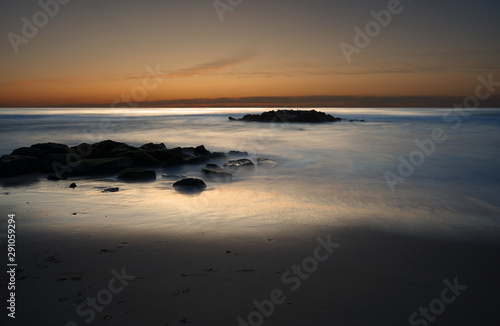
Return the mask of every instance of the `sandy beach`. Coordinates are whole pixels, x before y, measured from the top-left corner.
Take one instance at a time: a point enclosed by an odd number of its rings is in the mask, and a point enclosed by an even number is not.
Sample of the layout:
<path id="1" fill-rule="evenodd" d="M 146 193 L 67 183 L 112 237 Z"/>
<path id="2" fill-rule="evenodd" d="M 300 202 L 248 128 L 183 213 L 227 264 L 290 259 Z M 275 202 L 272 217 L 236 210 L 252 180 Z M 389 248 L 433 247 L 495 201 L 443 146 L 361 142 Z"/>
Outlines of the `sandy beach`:
<path id="1" fill-rule="evenodd" d="M 237 316 L 246 319 L 256 309 L 253 301 L 269 300 L 271 292 L 276 289 L 283 291 L 286 303 L 274 306 L 274 312 L 264 319 L 263 325 L 405 325 L 412 313 L 440 298 L 445 279 L 467 286 L 453 303 L 447 304 L 445 310 L 436 317 L 435 325 L 497 325 L 499 320 L 495 310 L 498 305 L 499 248 L 475 244 L 430 240 L 364 229 L 301 229 L 277 232 L 272 241 L 256 236 L 221 237 L 199 234 L 190 236 L 162 234 L 146 236 L 123 233 L 107 235 L 85 230 L 66 236 L 47 233 L 20 233 L 18 251 L 20 269 L 18 274 L 16 322 L 7 325 L 26 325 L 35 323 L 46 325 L 66 325 L 73 320 L 76 325 L 85 325 L 88 317 L 91 324 L 128 325 L 176 325 L 185 322 L 191 325 L 238 325 Z M 313 255 L 318 238 L 328 238 L 342 245 L 315 269 L 310 264 L 311 274 L 301 270 L 307 279 L 286 284 L 282 280 L 284 273 Z M 108 288 L 109 280 L 115 277 L 113 270 L 132 277 L 120 293 L 113 294 L 108 305 L 106 295 L 99 296 L 100 290 Z M 81 302 L 98 296 L 101 300 L 102 311 L 89 314 L 90 308 L 82 309 L 80 316 L 76 309 Z"/>
<path id="2" fill-rule="evenodd" d="M 281 221 L 251 226 L 217 224 L 213 225 L 174 223 L 167 227 L 145 227 L 126 218 L 127 224 L 111 218 L 124 212 L 113 208 L 101 213 L 107 215 L 83 222 L 76 222 L 69 219 L 85 219 L 85 212 L 62 214 L 68 206 L 56 206 L 46 212 L 37 200 L 51 203 L 51 196 L 43 197 L 26 188 L 10 188 L 12 205 L 1 205 L 2 227 L 6 224 L 6 215 L 16 211 L 17 243 L 16 320 L 6 320 L 5 325 L 159 325 L 393 325 L 497 325 L 500 319 L 497 314 L 500 264 L 498 260 L 500 248 L 491 238 L 462 240 L 450 237 L 417 236 L 365 226 L 297 224 Z M 7 278 L 1 277 L 2 299 L 6 299 Z M 114 194 L 95 193 L 109 202 Z M 449 283 L 455 289 L 447 291 L 443 304 L 442 293 Z M 420 307 L 428 309 L 429 315 L 419 315 Z M 31 198 L 23 206 L 17 201 Z M 410 315 L 419 313 L 410 324 Z M 62 200 L 68 200 L 68 196 L 58 196 Z M 59 221 L 50 221 L 59 215 Z M 97 208 L 104 208 L 96 201 Z"/>

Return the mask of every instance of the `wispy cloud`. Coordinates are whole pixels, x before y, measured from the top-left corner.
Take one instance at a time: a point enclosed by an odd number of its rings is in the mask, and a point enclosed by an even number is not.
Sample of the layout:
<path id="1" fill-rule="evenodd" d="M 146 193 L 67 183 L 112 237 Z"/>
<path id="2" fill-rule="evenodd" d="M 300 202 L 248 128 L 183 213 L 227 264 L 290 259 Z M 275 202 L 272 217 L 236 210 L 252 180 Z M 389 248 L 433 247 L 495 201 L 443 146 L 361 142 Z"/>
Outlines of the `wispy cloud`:
<path id="1" fill-rule="evenodd" d="M 24 80 L 10 81 L 0 83 L 0 87 L 23 87 L 39 85 L 52 86 L 63 84 L 104 81 L 119 81 L 137 79 L 144 79 L 144 73 L 127 73 L 126 74 L 87 76 L 82 76 L 59 78 L 27 79 Z M 242 53 L 227 57 L 214 60 L 204 63 L 195 65 L 170 72 L 160 72 L 160 78 L 178 78 L 191 77 L 210 74 L 210 73 L 243 63 L 251 59 L 256 55 L 252 52 Z"/>
<path id="2" fill-rule="evenodd" d="M 227 68 L 242 63 L 251 59 L 255 55 L 252 53 L 248 53 L 244 54 L 241 54 L 230 57 L 218 59 L 213 61 L 201 64 L 196 65 L 192 67 L 181 69 L 177 71 L 167 74 L 160 76 L 166 78 L 170 78 L 189 77 L 201 75 L 209 74 L 215 71 Z"/>

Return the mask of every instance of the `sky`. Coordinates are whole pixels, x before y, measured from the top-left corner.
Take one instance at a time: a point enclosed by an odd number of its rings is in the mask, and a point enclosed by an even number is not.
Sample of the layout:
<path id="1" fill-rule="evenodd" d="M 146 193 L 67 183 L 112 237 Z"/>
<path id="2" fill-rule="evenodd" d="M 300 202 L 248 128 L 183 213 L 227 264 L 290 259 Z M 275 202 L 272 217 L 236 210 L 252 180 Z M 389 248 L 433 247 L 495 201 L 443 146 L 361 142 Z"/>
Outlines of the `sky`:
<path id="1" fill-rule="evenodd" d="M 0 27 L 2 34 L 0 42 L 0 107 L 101 107 L 170 106 L 178 107 L 265 106 L 335 106 L 348 107 L 411 106 L 433 106 L 448 107 L 474 93 L 480 76 L 500 82 L 500 3 L 495 0 L 357 0 L 161 0 L 54 0 L 24 1 L 1 0 Z M 500 86 L 497 91 L 481 105 L 500 107 Z"/>

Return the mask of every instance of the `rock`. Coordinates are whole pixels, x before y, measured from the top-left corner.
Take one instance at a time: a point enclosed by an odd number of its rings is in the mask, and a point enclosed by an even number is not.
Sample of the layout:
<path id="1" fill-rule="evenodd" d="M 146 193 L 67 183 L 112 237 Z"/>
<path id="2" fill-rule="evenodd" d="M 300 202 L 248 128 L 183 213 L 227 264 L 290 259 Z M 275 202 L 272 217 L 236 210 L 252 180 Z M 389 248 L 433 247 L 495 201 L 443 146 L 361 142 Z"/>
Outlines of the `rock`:
<path id="1" fill-rule="evenodd" d="M 41 170 L 41 164 L 39 159 L 35 157 L 30 156 L 18 155 L 5 155 L 0 158 L 0 178 L 10 177 L 29 173 L 36 172 Z"/>
<path id="2" fill-rule="evenodd" d="M 82 143 L 78 145 L 70 147 L 70 152 L 74 153 L 80 157 L 81 158 L 85 158 L 89 157 L 92 153 L 92 145 L 87 143 Z"/>
<path id="3" fill-rule="evenodd" d="M 72 157 L 67 155 L 69 154 L 50 154 L 43 156 L 41 160 L 41 166 L 43 171 L 46 172 L 52 172 L 56 171 L 61 170 L 61 167 L 69 165 L 68 164 L 68 160 L 71 165 L 76 165 L 80 161 L 69 161 Z"/>
<path id="4" fill-rule="evenodd" d="M 31 156 L 40 159 L 44 156 L 52 154 L 66 154 L 70 152 L 70 148 L 66 145 L 57 143 L 53 143 L 49 142 L 50 143 L 40 143 L 32 145 L 28 148 L 29 147 L 22 147 L 17 149 L 13 151 L 11 155 L 16 155 Z"/>
<path id="5" fill-rule="evenodd" d="M 209 156 L 210 154 L 210 152 L 203 146 L 205 145 L 200 145 L 194 149 L 194 155 L 197 156 Z"/>
<path id="6" fill-rule="evenodd" d="M 183 154 L 186 154 L 192 156 L 196 155 L 194 153 L 194 147 L 183 147 L 182 150 Z"/>
<path id="7" fill-rule="evenodd" d="M 81 163 L 73 168 L 71 174 L 78 175 L 107 175 L 116 173 L 126 168 L 133 166 L 134 162 L 132 158 L 126 157 L 118 157 L 114 158 L 113 157 L 109 158 L 83 159 Z"/>
<path id="8" fill-rule="evenodd" d="M 226 158 L 229 156 L 223 152 L 211 152 L 209 156 L 209 158 L 213 159 Z"/>
<path id="9" fill-rule="evenodd" d="M 231 160 L 224 164 L 224 167 L 229 168 L 233 168 L 231 169 L 244 167 L 247 168 L 254 168 L 255 166 L 251 160 L 247 159 L 241 159 L 237 160 Z"/>
<path id="10" fill-rule="evenodd" d="M 343 120 L 341 118 L 337 118 L 325 113 L 314 110 L 279 110 L 275 111 L 269 111 L 258 114 L 246 114 L 243 118 L 239 119 L 235 119 L 230 117 L 229 121 L 242 121 L 265 122 L 302 122 L 309 123 L 332 122 Z"/>
<path id="11" fill-rule="evenodd" d="M 147 153 L 147 152 L 143 150 L 139 150 L 135 152 L 134 153 L 133 158 L 135 165 L 140 166 L 148 166 L 155 167 L 160 166 L 163 164 L 161 162 Z"/>
<path id="12" fill-rule="evenodd" d="M 244 151 L 237 151 L 231 150 L 233 151 L 229 151 L 228 155 L 231 157 L 246 157 L 248 156 L 248 152 Z"/>
<path id="13" fill-rule="evenodd" d="M 137 149 L 137 148 L 124 143 L 112 141 L 113 140 L 105 140 L 92 145 L 92 152 L 89 156 L 89 158 L 99 158 L 122 157 L 133 157 L 134 153 Z"/>
<path id="14" fill-rule="evenodd" d="M 160 149 L 149 151 L 147 151 L 148 154 L 159 161 L 164 162 L 165 162 L 169 161 L 173 159 L 175 160 L 182 159 L 183 155 L 182 149 L 179 147 L 171 149 Z"/>
<path id="15" fill-rule="evenodd" d="M 119 188 L 117 187 L 109 187 L 111 188 L 107 188 L 103 190 L 102 189 L 102 193 L 114 192 L 118 192 L 119 190 Z"/>
<path id="16" fill-rule="evenodd" d="M 151 181 L 156 180 L 156 172 L 153 170 L 146 170 L 134 168 L 128 168 L 123 170 L 118 173 L 117 178 L 118 180 L 127 181 Z"/>
<path id="17" fill-rule="evenodd" d="M 172 156 L 163 166 L 163 168 L 166 168 L 182 164 L 183 162 L 184 164 L 184 158 L 181 156 Z"/>
<path id="18" fill-rule="evenodd" d="M 205 175 L 209 177 L 217 180 L 220 181 L 228 182 L 232 180 L 232 174 L 226 170 L 219 166 L 215 164 L 207 164 L 206 167 L 201 169 L 201 172 Z"/>
<path id="19" fill-rule="evenodd" d="M 166 150 L 167 149 L 165 145 L 162 143 L 156 144 L 152 143 L 148 143 L 143 145 L 139 147 L 146 151 L 162 150 Z"/>
<path id="20" fill-rule="evenodd" d="M 60 175 L 54 174 L 50 174 L 49 176 L 48 174 L 47 180 L 52 181 L 67 180 L 67 175 L 65 174 Z"/>
<path id="21" fill-rule="evenodd" d="M 73 189 L 77 187 L 76 183 L 71 183 L 69 186 L 69 188 L 73 188 Z"/>
<path id="22" fill-rule="evenodd" d="M 178 181 L 173 184 L 174 189 L 175 188 L 187 190 L 193 189 L 194 190 L 201 190 L 206 188 L 206 185 L 204 181 L 200 179 L 196 178 L 187 178 Z"/>
<path id="23" fill-rule="evenodd" d="M 184 158 L 184 163 L 187 164 L 202 164 L 210 160 L 208 156 L 197 155 L 199 156 L 191 156 Z"/>
<path id="24" fill-rule="evenodd" d="M 278 163 L 267 158 L 259 158 L 261 157 L 257 158 L 257 166 L 260 166 L 273 167 L 277 165 L 278 165 Z"/>

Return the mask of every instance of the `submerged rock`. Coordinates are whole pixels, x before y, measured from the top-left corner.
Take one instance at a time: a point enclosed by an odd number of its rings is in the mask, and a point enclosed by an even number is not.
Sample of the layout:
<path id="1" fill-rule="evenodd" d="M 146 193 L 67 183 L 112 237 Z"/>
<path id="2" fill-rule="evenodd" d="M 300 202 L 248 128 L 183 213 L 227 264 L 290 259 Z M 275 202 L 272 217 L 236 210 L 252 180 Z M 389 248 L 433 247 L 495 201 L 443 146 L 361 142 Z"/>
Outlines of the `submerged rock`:
<path id="1" fill-rule="evenodd" d="M 232 150 L 230 151 L 229 151 L 228 155 L 231 157 L 246 157 L 248 156 L 248 152 L 244 151 L 238 151 Z"/>
<path id="2" fill-rule="evenodd" d="M 107 188 L 103 190 L 102 189 L 102 193 L 105 193 L 112 192 L 110 193 L 117 192 L 119 191 L 119 188 L 117 187 L 109 187 L 111 188 Z"/>
<path id="3" fill-rule="evenodd" d="M 248 168 L 254 168 L 255 166 L 253 162 L 251 160 L 247 159 L 241 159 L 237 160 L 231 160 L 224 164 L 224 167 L 233 169 L 235 168 L 239 168 L 243 167 Z"/>
<path id="4" fill-rule="evenodd" d="M 187 190 L 193 189 L 194 190 L 201 190 L 206 188 L 206 185 L 204 181 L 200 179 L 196 178 L 187 178 L 178 181 L 173 184 L 174 189 L 175 188 Z"/>
<path id="5" fill-rule="evenodd" d="M 122 170 L 118 173 L 117 178 L 118 180 L 127 181 L 151 181 L 156 180 L 156 172 L 153 170 L 146 170 L 134 168 L 127 168 L 123 170 Z"/>
<path id="6" fill-rule="evenodd" d="M 201 172 L 205 175 L 215 180 L 227 182 L 232 180 L 232 173 L 231 173 L 223 168 L 215 164 L 206 164 L 206 167 L 201 169 Z"/>
<path id="7" fill-rule="evenodd" d="M 274 161 L 267 158 L 259 158 L 261 157 L 257 158 L 257 165 L 260 166 L 273 167 L 278 165 L 278 163 Z"/>
<path id="8" fill-rule="evenodd" d="M 341 118 L 337 118 L 323 112 L 318 111 L 314 110 L 280 110 L 274 111 L 267 111 L 260 114 L 246 114 L 243 118 L 239 119 L 229 117 L 229 120 L 234 121 L 242 121 L 265 122 L 296 122 L 311 123 L 330 122 L 341 121 Z"/>
<path id="9" fill-rule="evenodd" d="M 71 183 L 69 186 L 69 188 L 73 188 L 73 189 L 77 187 L 76 183 Z"/>

